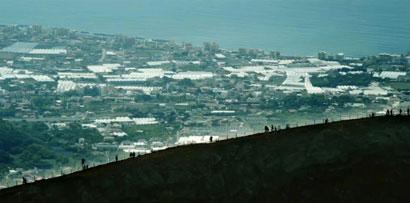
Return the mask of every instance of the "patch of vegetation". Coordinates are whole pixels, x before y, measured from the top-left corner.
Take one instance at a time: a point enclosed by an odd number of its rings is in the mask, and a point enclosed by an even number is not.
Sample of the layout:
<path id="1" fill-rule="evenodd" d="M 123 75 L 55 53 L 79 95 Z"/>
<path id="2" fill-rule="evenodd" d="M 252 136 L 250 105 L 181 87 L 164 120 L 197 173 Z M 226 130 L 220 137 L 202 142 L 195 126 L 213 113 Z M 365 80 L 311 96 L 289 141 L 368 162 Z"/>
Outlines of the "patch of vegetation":
<path id="1" fill-rule="evenodd" d="M 125 131 L 128 135 L 137 140 L 140 139 L 146 139 L 148 140 L 152 138 L 159 137 L 165 137 L 171 134 L 172 133 L 167 131 L 164 125 L 157 124 L 155 125 L 137 125 L 127 126 L 123 127 L 124 133 Z"/>
<path id="2" fill-rule="evenodd" d="M 389 85 L 393 88 L 400 91 L 409 91 L 410 89 L 410 82 L 391 82 L 387 84 Z"/>
<path id="3" fill-rule="evenodd" d="M 35 167 L 45 169 L 53 168 L 57 164 L 66 164 L 71 159 L 78 159 L 78 157 L 90 157 L 92 152 L 87 144 L 81 147 L 77 146 L 79 138 L 85 138 L 86 143 L 92 143 L 101 141 L 102 138 L 97 131 L 88 129 L 82 129 L 80 125 L 76 124 L 72 124 L 65 129 L 50 128 L 43 123 L 37 122 L 11 122 L 0 120 L 0 175 L 5 172 L 9 168 L 23 168 L 27 169 Z"/>
<path id="4" fill-rule="evenodd" d="M 318 75 L 314 75 L 311 79 L 311 81 L 314 86 L 323 87 L 332 87 L 334 88 L 341 85 L 351 85 L 364 87 L 362 86 L 368 86 L 373 80 L 373 79 L 372 75 L 368 73 L 352 74 L 341 74 L 340 72 L 336 71 L 330 71 L 326 77 L 319 77 Z"/>
<path id="5" fill-rule="evenodd" d="M 273 85 L 281 85 L 286 79 L 286 77 L 284 76 L 272 76 L 271 78 L 270 76 L 269 82 Z"/>

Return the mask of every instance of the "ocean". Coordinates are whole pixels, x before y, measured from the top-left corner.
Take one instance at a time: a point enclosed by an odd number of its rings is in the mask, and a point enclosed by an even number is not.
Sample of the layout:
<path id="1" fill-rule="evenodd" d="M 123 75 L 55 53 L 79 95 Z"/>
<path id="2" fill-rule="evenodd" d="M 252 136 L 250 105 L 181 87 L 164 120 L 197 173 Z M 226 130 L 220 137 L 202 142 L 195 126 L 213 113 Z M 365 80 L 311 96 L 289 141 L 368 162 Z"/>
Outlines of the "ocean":
<path id="1" fill-rule="evenodd" d="M 376 54 L 383 52 L 394 53 L 402 53 L 410 51 L 410 0 L 252 0 L 0 0 L 0 24 L 36 24 L 48 27 L 64 27 L 78 30 L 102 33 L 119 34 L 149 38 L 174 40 L 178 42 L 191 42 L 196 45 L 200 45 L 204 42 L 218 42 L 221 48 L 229 49 L 246 48 L 258 48 L 266 50 L 276 50 L 288 55 L 315 55 L 322 50 L 332 53 L 342 52 L 349 56 L 360 56 Z"/>

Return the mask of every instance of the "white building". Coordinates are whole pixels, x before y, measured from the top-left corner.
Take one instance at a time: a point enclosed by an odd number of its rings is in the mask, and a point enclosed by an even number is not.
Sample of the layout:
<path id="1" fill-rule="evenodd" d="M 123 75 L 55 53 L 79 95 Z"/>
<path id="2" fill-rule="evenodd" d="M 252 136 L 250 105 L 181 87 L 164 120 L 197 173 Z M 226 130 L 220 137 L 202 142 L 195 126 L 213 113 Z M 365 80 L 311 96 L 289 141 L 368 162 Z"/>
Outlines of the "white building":
<path id="1" fill-rule="evenodd" d="M 116 89 L 121 89 L 129 91 L 141 91 L 145 94 L 146 94 L 150 95 L 152 92 L 161 90 L 163 88 L 161 87 L 152 87 L 136 86 L 115 86 Z"/>
<path id="2" fill-rule="evenodd" d="M 158 124 L 159 122 L 154 118 L 134 118 L 132 119 L 136 125 L 149 125 Z"/>
<path id="3" fill-rule="evenodd" d="M 104 64 L 100 65 L 90 65 L 86 68 L 92 72 L 97 73 L 108 73 L 112 72 L 117 69 L 121 67 L 121 64 Z"/>
<path id="4" fill-rule="evenodd" d="M 158 121 L 154 118 L 138 118 L 120 117 L 115 117 L 117 118 L 105 119 L 96 119 L 94 122 L 97 124 L 102 124 L 121 123 L 133 123 L 136 125 L 147 125 L 158 124 Z"/>
<path id="5" fill-rule="evenodd" d="M 171 61 L 165 60 L 163 61 L 151 61 L 147 62 L 147 65 L 150 66 L 159 66 L 169 64 L 171 63 Z"/>
<path id="6" fill-rule="evenodd" d="M 214 77 L 214 74 L 212 72 L 194 71 L 188 71 L 186 72 L 180 72 L 173 75 L 172 78 L 176 80 L 181 80 L 185 79 L 196 80 L 206 79 Z"/>
<path id="7" fill-rule="evenodd" d="M 203 143 L 209 143 L 211 138 L 211 136 L 207 135 L 209 136 L 187 136 L 179 137 L 176 143 L 174 144 L 179 145 L 198 144 Z M 212 136 L 212 141 L 217 141 L 219 140 L 219 136 Z"/>
<path id="8" fill-rule="evenodd" d="M 153 151 L 157 151 L 164 150 L 168 148 L 164 143 L 157 141 L 153 142 L 151 144 L 151 150 Z"/>
<path id="9" fill-rule="evenodd" d="M 307 74 L 305 76 L 305 87 L 308 94 L 322 94 L 325 92 L 319 87 L 314 87 L 311 82 L 310 80 L 310 76 L 311 75 Z"/>
<path id="10" fill-rule="evenodd" d="M 95 73 L 79 72 L 58 72 L 58 75 L 60 79 L 97 79 L 97 77 Z"/>
<path id="11" fill-rule="evenodd" d="M 67 50 L 65 49 L 60 49 L 55 48 L 51 49 L 34 49 L 29 52 L 29 54 L 46 55 L 63 55 L 67 54 Z"/>
<path id="12" fill-rule="evenodd" d="M 215 58 L 218 59 L 225 59 L 226 57 L 226 56 L 220 53 L 216 53 L 218 54 L 215 54 Z"/>
<path id="13" fill-rule="evenodd" d="M 128 73 L 130 74 L 116 75 L 106 75 L 102 76 L 107 79 L 105 80 L 108 82 L 124 82 L 141 81 L 145 81 L 149 79 L 156 78 L 162 78 L 168 75 L 171 75 L 175 72 L 169 71 L 164 71 L 163 69 L 159 68 L 140 68 L 142 69 L 138 69 L 134 72 Z"/>
<path id="14" fill-rule="evenodd" d="M 54 79 L 50 78 L 49 76 L 43 75 L 32 75 L 31 78 L 38 82 L 54 82 Z"/>
<path id="15" fill-rule="evenodd" d="M 365 95 L 380 96 L 384 96 L 388 95 L 389 92 L 386 90 L 380 87 L 378 83 L 372 83 L 371 85 L 363 90 L 363 94 Z"/>
<path id="16" fill-rule="evenodd" d="M 397 79 L 401 76 L 406 76 L 407 73 L 406 72 L 390 71 L 382 71 L 382 72 L 378 74 L 379 73 L 374 73 L 373 77 L 378 77 L 384 79 L 388 78 L 389 79 Z"/>
<path id="17" fill-rule="evenodd" d="M 70 91 L 75 90 L 77 86 L 75 82 L 72 81 L 60 80 L 59 79 L 56 91 L 60 93 Z"/>

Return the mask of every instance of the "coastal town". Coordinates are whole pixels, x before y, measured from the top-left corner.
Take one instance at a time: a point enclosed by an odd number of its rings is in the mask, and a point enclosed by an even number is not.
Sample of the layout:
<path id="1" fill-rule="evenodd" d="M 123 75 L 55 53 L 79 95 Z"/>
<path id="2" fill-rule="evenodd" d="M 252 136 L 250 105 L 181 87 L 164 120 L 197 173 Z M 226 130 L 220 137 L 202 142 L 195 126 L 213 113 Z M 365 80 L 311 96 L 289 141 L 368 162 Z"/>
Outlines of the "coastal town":
<path id="1" fill-rule="evenodd" d="M 59 156 L 64 153 L 64 159 L 50 158 L 50 163 L 30 167 L 14 162 L 4 166 L 6 170 L 0 171 L 0 187 L 8 187 L 21 180 L 22 174 L 32 177 L 45 178 L 58 174 L 70 173 L 80 168 L 79 158 L 85 155 L 90 164 L 96 165 L 114 160 L 116 156 L 127 157 L 129 153 L 145 154 L 175 146 L 210 142 L 211 136 L 215 141 L 262 132 L 265 125 L 286 126 L 293 127 L 321 122 L 325 118 L 334 121 L 365 117 L 372 113 L 382 115 L 389 109 L 407 109 L 410 105 L 410 53 L 381 53 L 375 56 L 353 57 L 340 53 L 327 53 L 321 50 L 315 56 L 286 56 L 277 51 L 243 48 L 227 51 L 214 42 L 206 42 L 201 46 L 173 41 L 85 32 L 60 28 L 46 28 L 36 25 L 28 26 L 20 25 L 4 26 L 0 28 L 0 119 L 5 122 L 28 126 L 41 126 L 42 139 L 53 144 L 47 151 L 51 154 L 57 149 Z M 68 131 L 71 137 L 63 137 Z"/>

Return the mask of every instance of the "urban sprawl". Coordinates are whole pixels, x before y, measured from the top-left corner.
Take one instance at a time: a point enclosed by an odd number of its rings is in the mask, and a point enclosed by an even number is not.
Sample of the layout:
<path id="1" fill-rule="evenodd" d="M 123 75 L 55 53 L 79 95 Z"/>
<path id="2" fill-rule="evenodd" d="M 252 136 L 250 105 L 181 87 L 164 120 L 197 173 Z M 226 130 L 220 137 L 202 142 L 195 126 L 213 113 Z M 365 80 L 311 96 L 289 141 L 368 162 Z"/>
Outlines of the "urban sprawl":
<path id="1" fill-rule="evenodd" d="M 316 123 L 327 117 L 332 121 L 366 116 L 370 113 L 384 114 L 387 109 L 408 108 L 410 98 L 410 53 L 393 54 L 387 53 L 358 58 L 346 56 L 342 53 L 330 54 L 322 51 L 315 56 L 282 56 L 280 52 L 241 48 L 237 50 L 224 50 L 215 43 L 205 43 L 201 48 L 188 43 L 178 43 L 171 41 L 83 32 L 60 28 L 44 28 L 40 26 L 0 26 L 0 117 L 3 121 L 32 127 L 48 137 L 50 145 L 45 149 L 49 154 L 57 150 L 59 155 L 53 157 L 46 163 L 35 162 L 32 167 L 15 162 L 2 171 L 0 187 L 6 187 L 15 184 L 24 176 L 40 179 L 71 172 L 80 168 L 79 160 L 84 157 L 91 166 L 114 160 L 114 156 L 127 157 L 129 153 L 144 154 L 178 145 L 209 142 L 211 135 L 214 140 L 232 138 L 262 131 L 264 125 L 295 126 Z"/>

